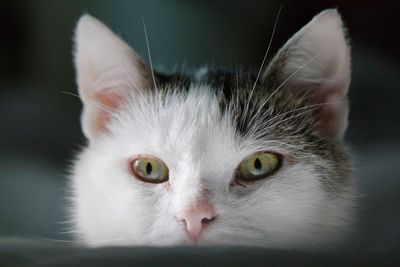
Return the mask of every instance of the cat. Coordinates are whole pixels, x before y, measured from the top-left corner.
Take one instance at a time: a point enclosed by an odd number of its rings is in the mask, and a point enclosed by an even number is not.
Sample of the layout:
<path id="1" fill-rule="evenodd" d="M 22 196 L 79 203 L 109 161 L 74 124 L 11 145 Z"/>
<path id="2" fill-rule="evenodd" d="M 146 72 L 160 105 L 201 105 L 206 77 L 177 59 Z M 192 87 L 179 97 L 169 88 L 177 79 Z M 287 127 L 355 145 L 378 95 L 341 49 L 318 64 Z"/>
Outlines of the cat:
<path id="1" fill-rule="evenodd" d="M 335 9 L 328 9 L 318 14 L 286 43 L 258 75 L 231 73 L 202 68 L 195 73 L 164 74 L 156 72 L 141 59 L 126 43 L 100 22 L 89 15 L 83 15 L 77 25 L 75 40 L 75 61 L 79 94 L 83 104 L 81 124 L 88 143 L 74 161 L 71 178 L 71 201 L 70 212 L 73 232 L 79 242 L 90 247 L 148 245 L 162 246 L 179 245 L 250 245 L 274 248 L 316 248 L 337 246 L 347 240 L 352 232 L 355 194 L 350 154 L 343 138 L 347 126 L 348 110 L 347 94 L 350 81 L 350 49 L 341 17 Z"/>

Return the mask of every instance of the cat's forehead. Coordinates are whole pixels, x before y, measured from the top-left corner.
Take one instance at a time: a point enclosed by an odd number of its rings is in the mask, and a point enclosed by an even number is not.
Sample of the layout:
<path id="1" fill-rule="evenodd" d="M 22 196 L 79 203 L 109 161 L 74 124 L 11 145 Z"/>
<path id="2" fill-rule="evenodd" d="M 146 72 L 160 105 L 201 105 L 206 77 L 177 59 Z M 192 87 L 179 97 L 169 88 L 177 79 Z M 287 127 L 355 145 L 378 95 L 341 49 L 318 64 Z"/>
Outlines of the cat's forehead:
<path id="1" fill-rule="evenodd" d="M 268 90 L 265 86 L 264 82 L 259 80 L 256 83 L 256 76 L 249 72 L 244 73 L 240 71 L 235 72 L 219 70 L 215 70 L 207 67 L 203 67 L 194 72 L 188 73 L 177 73 L 168 75 L 160 73 L 155 73 L 158 84 L 160 82 L 161 87 L 178 89 L 186 91 L 195 86 L 199 87 L 203 86 L 207 87 L 217 93 L 223 93 L 219 96 L 230 100 L 233 95 L 238 92 L 246 93 L 250 92 L 250 88 L 263 88 L 264 90 Z"/>
<path id="2" fill-rule="evenodd" d="M 132 133 L 132 137 L 142 133 L 144 138 L 150 138 L 157 142 L 159 146 L 165 147 L 171 144 L 171 149 L 175 147 L 200 145 L 206 140 L 222 139 L 218 142 L 225 143 L 232 141 L 236 133 L 233 127 L 228 113 L 221 112 L 221 109 L 219 97 L 214 92 L 213 88 L 206 84 L 193 84 L 186 88 L 178 84 L 172 85 L 171 84 L 155 92 L 144 95 L 134 95 L 127 101 L 126 106 L 121 113 L 120 120 L 125 120 L 125 125 L 129 128 L 125 131 Z M 191 143 L 196 139 L 201 143 Z"/>
<path id="3" fill-rule="evenodd" d="M 129 134 L 129 138 L 139 135 L 143 143 L 155 143 L 157 147 L 177 151 L 192 149 L 198 147 L 197 151 L 215 151 L 223 147 L 227 149 L 241 147 L 237 150 L 247 150 L 246 140 L 250 143 L 253 151 L 257 144 L 261 147 L 270 141 L 281 141 L 286 139 L 285 134 L 278 131 L 279 126 L 267 128 L 283 118 L 277 115 L 292 107 L 291 103 L 296 103 L 296 97 L 282 97 L 279 92 L 269 99 L 273 90 L 261 82 L 257 83 L 255 77 L 250 75 L 202 69 L 191 75 L 178 74 L 172 75 L 156 74 L 157 89 L 141 94 L 131 94 L 128 98 L 124 109 L 121 109 L 120 121 L 129 128 L 122 131 Z"/>

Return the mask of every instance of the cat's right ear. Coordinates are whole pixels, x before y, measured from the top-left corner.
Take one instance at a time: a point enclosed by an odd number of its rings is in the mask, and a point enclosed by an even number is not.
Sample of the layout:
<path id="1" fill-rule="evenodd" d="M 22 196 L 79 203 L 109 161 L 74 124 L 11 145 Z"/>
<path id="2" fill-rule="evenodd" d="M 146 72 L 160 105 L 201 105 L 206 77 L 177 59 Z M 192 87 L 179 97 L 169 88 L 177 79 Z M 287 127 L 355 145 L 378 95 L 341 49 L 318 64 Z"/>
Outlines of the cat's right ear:
<path id="1" fill-rule="evenodd" d="M 314 120 L 314 128 L 321 137 L 332 139 L 342 139 L 347 126 L 348 108 L 347 94 L 351 76 L 351 69 L 350 48 L 346 39 L 346 33 L 339 13 L 334 9 L 328 9 L 320 13 L 299 31 L 281 48 L 270 64 L 262 78 L 275 89 L 299 94 L 301 92 L 310 99 L 308 105 L 315 105 Z"/>
<path id="2" fill-rule="evenodd" d="M 77 81 L 80 97 L 83 103 L 83 110 L 81 118 L 82 129 L 87 138 L 90 140 L 96 137 L 99 133 L 107 130 L 107 124 L 113 111 L 118 108 L 122 100 L 128 91 L 139 90 L 145 90 L 151 87 L 151 72 L 144 62 L 129 46 L 102 23 L 90 15 L 83 15 L 78 22 L 75 34 L 75 63 L 77 75 Z"/>

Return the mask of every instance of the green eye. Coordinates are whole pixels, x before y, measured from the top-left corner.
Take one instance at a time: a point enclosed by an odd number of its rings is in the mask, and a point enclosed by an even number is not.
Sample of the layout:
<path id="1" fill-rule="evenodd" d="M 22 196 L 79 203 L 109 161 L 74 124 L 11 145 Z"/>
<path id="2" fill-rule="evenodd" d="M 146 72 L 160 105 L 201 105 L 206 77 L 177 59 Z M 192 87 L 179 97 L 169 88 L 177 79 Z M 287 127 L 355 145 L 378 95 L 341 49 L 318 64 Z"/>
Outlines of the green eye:
<path id="1" fill-rule="evenodd" d="M 277 170 L 280 166 L 280 158 L 276 155 L 272 153 L 266 152 L 260 152 L 262 153 L 257 153 L 249 156 L 244 159 L 240 164 L 238 168 L 237 174 L 238 178 L 244 180 L 248 181 L 252 181 L 262 179 L 267 177 Z"/>
<path id="2" fill-rule="evenodd" d="M 152 183 L 162 183 L 168 180 L 169 171 L 166 165 L 160 160 L 155 158 L 150 158 L 143 157 L 134 159 L 131 164 L 133 172 L 137 178 L 145 182 Z"/>

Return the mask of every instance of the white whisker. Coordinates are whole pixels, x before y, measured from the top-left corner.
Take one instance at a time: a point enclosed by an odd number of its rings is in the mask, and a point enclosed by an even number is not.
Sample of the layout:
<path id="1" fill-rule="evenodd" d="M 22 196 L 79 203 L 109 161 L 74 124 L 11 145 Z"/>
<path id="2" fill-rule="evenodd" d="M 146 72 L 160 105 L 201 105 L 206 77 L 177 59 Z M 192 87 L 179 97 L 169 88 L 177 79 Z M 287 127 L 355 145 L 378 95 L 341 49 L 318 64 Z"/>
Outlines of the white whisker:
<path id="1" fill-rule="evenodd" d="M 101 109 L 109 114 L 112 114 L 112 112 L 116 112 L 117 110 L 103 104 L 91 99 L 88 99 L 90 102 L 94 104 Z M 69 95 L 76 97 L 80 99 L 80 96 L 70 92 L 64 91 L 60 91 L 61 93 Z"/>
<path id="2" fill-rule="evenodd" d="M 37 236 L 31 236 L 32 238 L 45 241 L 59 242 L 62 243 L 76 243 L 78 242 L 74 240 L 70 240 L 54 239 L 48 238 Z"/>
<path id="3" fill-rule="evenodd" d="M 80 242 L 76 240 L 71 240 L 55 239 L 43 237 L 37 236 L 30 236 L 33 238 L 39 240 L 55 242 L 64 243 L 80 244 Z M 110 243 L 122 241 L 130 241 L 134 239 L 132 237 L 126 238 L 128 237 L 120 237 L 122 238 L 117 238 L 101 240 L 97 241 L 103 245 Z"/>
<path id="4" fill-rule="evenodd" d="M 158 90 L 155 77 L 154 72 L 152 61 L 150 49 L 149 44 L 148 38 L 147 31 L 145 23 L 143 16 L 142 17 L 142 21 L 144 29 L 145 36 L 147 49 L 149 59 L 150 67 L 152 75 L 152 77 L 155 89 Z"/>
<path id="5" fill-rule="evenodd" d="M 256 86 L 261 75 L 261 73 L 264 67 L 266 59 L 268 55 L 273 39 L 276 29 L 280 14 L 283 7 L 283 4 L 282 4 L 279 9 L 274 25 L 273 29 L 269 42 L 266 52 L 264 55 L 262 62 L 260 67 L 255 81 L 250 93 L 246 106 L 244 112 L 244 114 L 247 114 L 249 104 L 252 98 L 252 96 L 256 87 Z"/>
<path id="6" fill-rule="evenodd" d="M 232 105 L 233 105 L 234 109 L 236 109 L 235 106 L 236 104 L 236 107 L 239 107 L 239 72 L 237 64 L 236 67 L 236 93 L 237 91 L 235 101 Z M 237 122 L 238 120 L 239 114 L 236 112 L 235 111 L 234 117 L 234 121 Z"/>
<path id="7" fill-rule="evenodd" d="M 290 79 L 305 67 L 317 58 L 323 54 L 319 54 L 311 58 L 302 65 L 295 71 L 286 79 L 279 85 L 271 95 L 267 98 L 266 103 L 271 99 L 273 95 L 281 89 Z"/>
<path id="8" fill-rule="evenodd" d="M 252 128 L 248 135 L 252 135 L 256 133 L 260 135 L 264 134 L 265 132 L 278 125 L 282 122 L 295 118 L 302 116 L 310 110 L 321 106 L 332 104 L 341 103 L 341 101 L 330 101 L 332 102 L 327 102 L 310 105 L 303 107 L 294 109 L 275 116 L 265 121 L 260 124 L 254 125 L 256 126 Z M 292 116 L 267 127 L 264 130 L 263 127 L 264 127 L 273 121 L 282 117 L 286 115 L 297 111 L 300 111 L 303 110 L 303 112 L 296 114 Z M 258 130 L 261 129 L 263 130 Z"/>
<path id="9" fill-rule="evenodd" d="M 261 135 L 270 130 L 278 125 L 282 123 L 293 119 L 298 118 L 302 116 L 308 112 L 308 110 L 306 110 L 302 112 L 291 116 L 290 117 L 279 121 L 274 124 L 270 125 L 258 133 L 260 134 L 261 134 Z"/>
<path id="10" fill-rule="evenodd" d="M 251 119 L 249 123 L 250 124 L 254 123 L 253 122 L 257 117 L 262 109 L 277 92 L 293 77 L 300 71 L 310 63 L 318 57 L 322 55 L 323 54 L 320 54 L 313 57 L 306 62 L 295 71 L 286 79 L 273 91 L 271 95 L 270 95 L 260 104 L 258 109 Z"/>
<path id="11" fill-rule="evenodd" d="M 280 15 L 281 11 L 283 7 L 283 4 L 282 4 L 279 9 L 274 25 L 273 29 L 268 46 L 265 54 L 264 55 L 262 62 L 257 75 L 256 79 L 252 88 L 251 94 L 252 94 L 261 75 L 261 73 L 264 67 L 266 59 L 268 55 L 275 33 L 277 25 Z"/>
<path id="12" fill-rule="evenodd" d="M 66 91 L 60 91 L 60 93 L 65 94 L 76 97 L 79 99 L 80 99 L 80 96 L 76 94 Z"/>
<path id="13" fill-rule="evenodd" d="M 136 83 L 135 82 L 128 73 L 126 69 L 122 63 L 119 63 L 120 67 L 122 70 L 124 75 L 128 80 L 134 88 L 135 89 L 139 92 L 141 92 L 138 87 Z"/>
<path id="14" fill-rule="evenodd" d="M 340 103 L 342 101 L 333 101 L 331 102 L 326 102 L 317 104 L 309 105 L 304 107 L 298 108 L 285 112 L 281 114 L 279 114 L 271 118 L 265 122 L 263 123 L 267 124 L 274 120 L 279 118 L 280 117 L 287 115 L 287 114 L 302 110 L 308 111 L 310 109 L 316 108 L 320 106 L 324 106 L 324 105 Z M 304 114 L 303 112 L 302 114 Z"/>
<path id="15" fill-rule="evenodd" d="M 141 89 L 139 89 L 137 85 L 130 75 L 129 74 L 126 69 L 122 63 L 120 63 L 120 67 L 122 70 L 124 75 L 128 80 L 134 88 L 140 95 L 145 103 L 148 104 L 147 98 L 144 95 Z"/>

